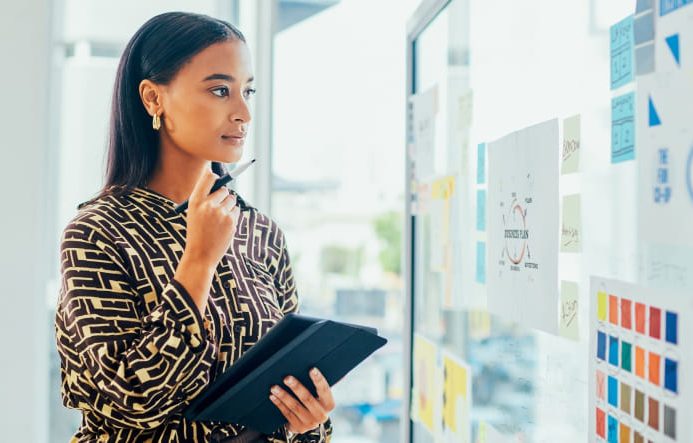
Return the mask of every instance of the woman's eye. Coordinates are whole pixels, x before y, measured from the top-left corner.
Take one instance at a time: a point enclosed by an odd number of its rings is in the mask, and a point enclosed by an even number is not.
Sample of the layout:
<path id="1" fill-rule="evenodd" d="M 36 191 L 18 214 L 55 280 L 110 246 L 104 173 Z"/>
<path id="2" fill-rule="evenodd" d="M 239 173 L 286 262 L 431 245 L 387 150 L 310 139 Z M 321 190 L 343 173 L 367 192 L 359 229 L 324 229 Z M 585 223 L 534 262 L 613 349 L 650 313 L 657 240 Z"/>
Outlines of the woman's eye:
<path id="1" fill-rule="evenodd" d="M 245 98 L 248 98 L 256 93 L 256 90 L 254 89 L 248 89 L 244 91 Z"/>
<path id="2" fill-rule="evenodd" d="M 229 95 L 229 89 L 226 87 L 221 87 L 219 88 L 213 89 L 211 92 L 215 95 L 219 97 L 225 97 Z"/>

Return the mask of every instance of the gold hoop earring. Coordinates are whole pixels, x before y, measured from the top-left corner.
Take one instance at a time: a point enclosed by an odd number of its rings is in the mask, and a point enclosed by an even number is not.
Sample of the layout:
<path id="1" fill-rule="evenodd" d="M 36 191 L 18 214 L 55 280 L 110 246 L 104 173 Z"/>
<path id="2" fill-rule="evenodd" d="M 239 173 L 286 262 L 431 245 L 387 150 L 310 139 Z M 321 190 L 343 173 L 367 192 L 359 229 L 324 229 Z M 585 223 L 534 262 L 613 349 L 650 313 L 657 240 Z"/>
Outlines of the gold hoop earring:
<path id="1" fill-rule="evenodd" d="M 154 114 L 152 124 L 153 129 L 157 131 L 160 129 L 161 125 L 161 120 L 159 115 L 158 114 Z"/>

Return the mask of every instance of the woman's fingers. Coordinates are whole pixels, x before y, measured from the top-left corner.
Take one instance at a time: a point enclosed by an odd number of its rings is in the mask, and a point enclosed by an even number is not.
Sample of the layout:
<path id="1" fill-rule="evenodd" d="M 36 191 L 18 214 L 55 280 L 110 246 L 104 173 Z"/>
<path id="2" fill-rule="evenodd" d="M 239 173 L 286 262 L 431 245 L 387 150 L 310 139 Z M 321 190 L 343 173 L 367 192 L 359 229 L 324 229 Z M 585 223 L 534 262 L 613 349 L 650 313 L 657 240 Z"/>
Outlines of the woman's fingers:
<path id="1" fill-rule="evenodd" d="M 270 400 L 277 406 L 284 416 L 287 419 L 292 430 L 302 430 L 298 433 L 304 432 L 313 428 L 318 425 L 312 425 L 315 421 L 311 419 L 311 415 L 305 407 L 287 392 L 275 385 L 272 389 L 272 393 L 270 396 Z"/>
<path id="2" fill-rule="evenodd" d="M 317 368 L 313 368 L 310 372 L 310 376 L 316 388 L 319 402 L 326 414 L 334 410 L 335 404 L 332 392 L 328 382 L 322 374 Z"/>
<path id="3" fill-rule="evenodd" d="M 295 378 L 291 376 L 285 378 L 284 382 L 294 393 L 301 403 L 308 411 L 312 415 L 309 421 L 313 422 L 324 423 L 328 418 L 327 413 L 320 402 Z"/>

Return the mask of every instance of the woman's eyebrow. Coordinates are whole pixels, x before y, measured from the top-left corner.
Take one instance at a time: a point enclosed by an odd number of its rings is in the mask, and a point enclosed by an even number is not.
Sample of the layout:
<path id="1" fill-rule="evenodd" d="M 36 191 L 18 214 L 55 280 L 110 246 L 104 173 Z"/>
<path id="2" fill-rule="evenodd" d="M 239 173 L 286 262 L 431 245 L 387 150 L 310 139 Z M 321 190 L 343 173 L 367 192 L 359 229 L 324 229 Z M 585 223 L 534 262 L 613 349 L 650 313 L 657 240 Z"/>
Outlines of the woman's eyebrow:
<path id="1" fill-rule="evenodd" d="M 204 81 L 219 80 L 225 80 L 231 82 L 235 82 L 236 79 L 232 76 L 228 74 L 216 73 L 211 75 L 210 75 L 203 79 L 203 83 Z M 253 81 L 255 77 L 251 77 L 246 81 L 249 83 Z"/>

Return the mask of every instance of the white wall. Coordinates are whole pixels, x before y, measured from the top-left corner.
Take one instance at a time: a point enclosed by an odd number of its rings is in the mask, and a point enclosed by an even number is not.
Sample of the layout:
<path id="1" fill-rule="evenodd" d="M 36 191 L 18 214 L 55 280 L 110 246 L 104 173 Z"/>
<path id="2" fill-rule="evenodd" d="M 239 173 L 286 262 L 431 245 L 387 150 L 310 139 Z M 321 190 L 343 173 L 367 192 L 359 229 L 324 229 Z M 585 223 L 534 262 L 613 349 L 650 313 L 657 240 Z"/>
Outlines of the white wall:
<path id="1" fill-rule="evenodd" d="M 0 186 L 2 198 L 2 213 L 0 219 L 0 349 L 2 353 L 0 368 L 0 440 L 10 442 L 45 442 L 48 403 L 47 396 L 48 327 L 43 300 L 49 269 L 51 247 L 46 247 L 52 221 L 52 211 L 46 193 L 53 180 L 47 160 L 51 158 L 49 148 L 50 117 L 49 112 L 49 87 L 51 60 L 52 1 L 44 0 L 24 0 L 20 2 L 4 2 L 0 16 L 0 52 L 3 59 L 0 86 L 0 133 L 2 137 L 0 155 Z"/>

